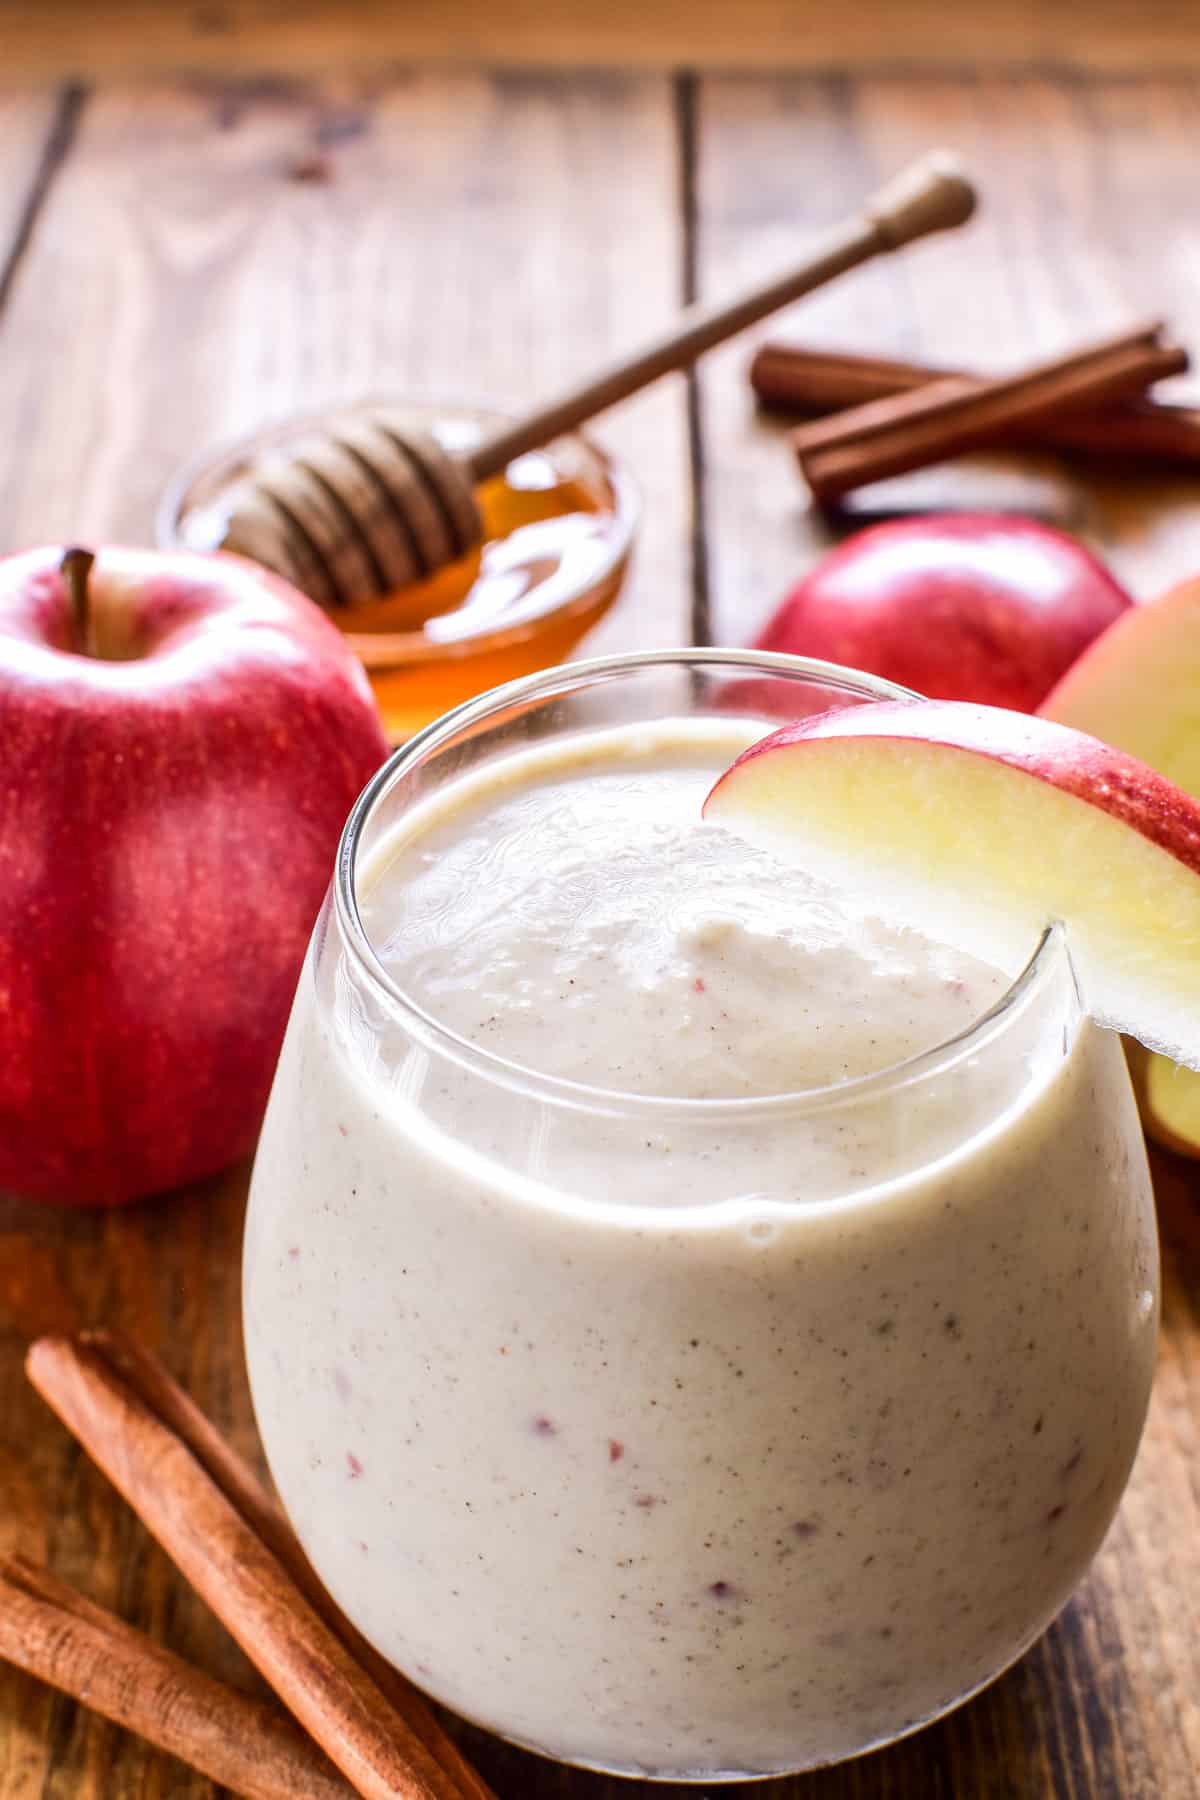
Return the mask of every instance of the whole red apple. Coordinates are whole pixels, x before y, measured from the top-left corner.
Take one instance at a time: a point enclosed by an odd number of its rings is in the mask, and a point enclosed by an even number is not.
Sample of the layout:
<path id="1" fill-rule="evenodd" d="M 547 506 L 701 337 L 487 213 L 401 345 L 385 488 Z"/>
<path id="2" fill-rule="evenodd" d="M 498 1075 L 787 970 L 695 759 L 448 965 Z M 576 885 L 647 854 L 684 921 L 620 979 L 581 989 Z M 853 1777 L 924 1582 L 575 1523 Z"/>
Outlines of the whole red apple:
<path id="1" fill-rule="evenodd" d="M 819 657 L 887 678 L 931 698 L 968 700 L 1031 713 L 1082 651 L 1133 602 L 1099 560 L 1069 535 L 1019 516 L 963 513 L 926 516 L 867 527 L 826 556 L 790 593 L 757 640 L 756 648 Z"/>
<path id="2" fill-rule="evenodd" d="M 0 562 L 0 1186 L 52 1201 L 107 1205 L 208 1175 L 250 1149 L 265 1102 L 296 981 L 348 809 L 387 748 L 366 680 L 335 626 L 307 599 L 251 563 L 227 556 L 112 549 L 90 552 L 42 549 Z"/>

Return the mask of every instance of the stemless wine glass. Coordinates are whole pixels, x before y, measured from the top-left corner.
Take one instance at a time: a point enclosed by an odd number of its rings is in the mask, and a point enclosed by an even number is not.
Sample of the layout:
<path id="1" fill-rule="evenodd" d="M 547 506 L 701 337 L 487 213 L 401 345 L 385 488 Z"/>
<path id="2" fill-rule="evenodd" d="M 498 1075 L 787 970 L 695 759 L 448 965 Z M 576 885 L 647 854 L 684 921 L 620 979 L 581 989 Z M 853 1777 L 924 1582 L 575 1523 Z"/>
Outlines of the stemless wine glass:
<path id="1" fill-rule="evenodd" d="M 1119 1043 L 1082 1016 L 1063 930 L 1051 928 L 1001 1002 L 959 1036 L 883 1072 L 822 1089 L 753 1099 L 691 1101 L 589 1088 L 515 1066 L 453 1035 L 397 988 L 375 956 L 358 909 L 364 864 L 413 806 L 522 746 L 670 718 L 778 718 L 896 695 L 887 684 L 819 663 L 723 651 L 681 651 L 569 666 L 495 691 L 445 717 L 395 755 L 356 805 L 301 981 L 255 1168 L 245 1246 L 245 1334 L 255 1405 L 270 1465 L 300 1540 L 336 1600 L 381 1652 L 436 1698 L 513 1741 L 563 1760 L 617 1772 L 710 1783 L 809 1768 L 891 1740 L 960 1702 L 1016 1658 L 1060 1608 L 1100 1543 L 1127 1479 L 1147 1407 L 1157 1318 L 1156 1239 L 1145 1155 Z M 678 1174 L 670 1205 L 661 1200 L 664 1155 Z"/>

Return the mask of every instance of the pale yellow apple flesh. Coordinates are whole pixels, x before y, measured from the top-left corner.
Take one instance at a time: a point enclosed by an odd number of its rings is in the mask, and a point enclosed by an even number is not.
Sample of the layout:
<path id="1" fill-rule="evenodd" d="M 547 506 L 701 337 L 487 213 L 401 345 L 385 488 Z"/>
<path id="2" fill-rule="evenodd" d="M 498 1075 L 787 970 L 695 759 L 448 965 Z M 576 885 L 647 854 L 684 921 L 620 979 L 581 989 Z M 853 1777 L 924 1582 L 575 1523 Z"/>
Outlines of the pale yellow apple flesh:
<path id="1" fill-rule="evenodd" d="M 1039 708 L 1045 716 L 1094 735 L 1140 758 L 1191 794 L 1200 796 L 1200 579 L 1181 584 L 1157 602 L 1129 611 L 1082 655 Z M 1200 1078 L 1168 1059 L 1130 1045 L 1129 1061 L 1146 1130 L 1167 1146 L 1200 1157 Z"/>
<path id="2" fill-rule="evenodd" d="M 1025 965 L 1047 923 L 1063 920 L 1085 1005 L 1098 1021 L 1200 1068 L 1200 804 L 1144 765 L 1079 732 L 1001 709 L 949 702 L 913 701 L 854 707 L 791 724 L 751 747 L 713 787 L 704 816 L 783 853 L 811 872 L 873 894 L 880 909 L 1015 976 Z"/>
<path id="3" fill-rule="evenodd" d="M 1183 584 L 1157 602 L 1129 610 L 1084 652 L 1039 708 L 1041 715 L 1090 734 L 1132 754 L 1192 794 L 1200 794 L 1200 579 Z"/>
<path id="4" fill-rule="evenodd" d="M 1200 1157 L 1200 1075 L 1163 1054 L 1156 1053 L 1127 1037 L 1125 1041 L 1126 1055 L 1142 1121 L 1147 1133 L 1165 1147 L 1193 1158 Z"/>

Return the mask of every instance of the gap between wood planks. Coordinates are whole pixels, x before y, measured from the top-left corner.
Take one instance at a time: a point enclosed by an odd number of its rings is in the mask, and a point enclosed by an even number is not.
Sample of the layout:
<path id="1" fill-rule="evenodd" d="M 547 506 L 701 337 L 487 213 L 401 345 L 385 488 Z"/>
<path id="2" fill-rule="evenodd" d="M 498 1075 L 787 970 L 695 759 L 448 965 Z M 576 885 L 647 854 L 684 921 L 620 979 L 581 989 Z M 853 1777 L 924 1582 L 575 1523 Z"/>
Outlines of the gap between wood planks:
<path id="1" fill-rule="evenodd" d="M 0 319 L 3 314 L 40 218 L 58 175 L 70 154 L 90 89 L 83 83 L 69 80 L 59 88 L 57 101 L 25 200 L 19 211 L 10 243 L 0 265 Z"/>
<path id="2" fill-rule="evenodd" d="M 92 84 L 71 79 L 60 86 L 53 114 L 6 252 L 0 260 L 0 317 L 1 321 L 41 218 L 77 138 L 81 118 L 93 90 Z M 700 76 L 692 69 L 679 69 L 671 78 L 671 100 L 676 147 L 681 263 L 677 282 L 680 306 L 691 305 L 699 296 L 699 219 L 698 176 L 700 120 Z M 707 539 L 706 476 L 701 388 L 695 367 L 684 372 L 689 526 L 690 600 L 689 637 L 694 644 L 712 642 L 710 570 Z"/>
<path id="3" fill-rule="evenodd" d="M 690 640 L 693 644 L 704 645 L 712 641 L 706 500 L 706 477 L 701 389 L 697 369 L 694 365 L 686 371 L 686 438 L 688 461 L 689 539 L 691 594 Z M 700 86 L 696 71 L 682 70 L 673 77 L 672 97 L 677 139 L 681 228 L 681 304 L 687 307 L 699 299 L 699 180 Z"/>

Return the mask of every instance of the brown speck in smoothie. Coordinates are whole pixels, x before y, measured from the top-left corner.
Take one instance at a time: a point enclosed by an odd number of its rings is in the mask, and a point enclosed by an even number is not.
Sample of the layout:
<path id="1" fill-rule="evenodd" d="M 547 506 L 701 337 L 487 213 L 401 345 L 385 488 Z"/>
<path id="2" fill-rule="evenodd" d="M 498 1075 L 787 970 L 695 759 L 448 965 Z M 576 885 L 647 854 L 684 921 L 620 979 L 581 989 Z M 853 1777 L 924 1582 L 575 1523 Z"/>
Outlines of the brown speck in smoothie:
<path id="1" fill-rule="evenodd" d="M 1039 1414 L 1034 1423 L 1033 1428 L 1033 1436 L 1040 1435 L 1044 1427 L 1045 1420 L 1043 1415 Z"/>
<path id="2" fill-rule="evenodd" d="M 953 1339 L 958 1339 L 962 1336 L 960 1323 L 956 1314 L 950 1313 L 943 1318 L 943 1330 L 947 1336 Z"/>
<path id="3" fill-rule="evenodd" d="M 533 1432 L 540 1437 L 551 1437 L 557 1435 L 557 1428 L 550 1418 L 544 1415 L 538 1415 L 533 1421 Z"/>
<path id="4" fill-rule="evenodd" d="M 1064 1503 L 1059 1503 L 1052 1507 L 1048 1512 L 1046 1516 L 1046 1522 L 1049 1526 L 1053 1524 L 1066 1512 L 1066 1507 Z"/>
<path id="5" fill-rule="evenodd" d="M 610 1464 L 620 1461 L 624 1454 L 624 1446 L 622 1442 L 611 1437 L 608 1441 L 608 1457 Z"/>
<path id="6" fill-rule="evenodd" d="M 356 1479 L 361 1477 L 364 1471 L 364 1466 L 358 1457 L 351 1452 L 347 1452 L 347 1463 L 350 1479 Z"/>
<path id="7" fill-rule="evenodd" d="M 1083 1457 L 1083 1447 L 1078 1446 L 1063 1467 L 1062 1472 L 1063 1477 L 1069 1477 L 1079 1466 Z"/>
<path id="8" fill-rule="evenodd" d="M 737 1591 L 732 1584 L 721 1579 L 710 1584 L 707 1591 L 712 1597 L 718 1600 L 734 1599 L 738 1598 Z"/>
<path id="9" fill-rule="evenodd" d="M 297 183 L 311 185 L 326 185 L 334 179 L 333 164 L 330 158 L 317 152 L 297 157 L 290 164 L 287 171 L 288 179 Z"/>
<path id="10" fill-rule="evenodd" d="M 635 1500 L 635 1505 L 639 1508 L 645 1510 L 652 1510 L 659 1502 L 659 1497 L 648 1493 L 638 1494 Z"/>
<path id="11" fill-rule="evenodd" d="M 802 1540 L 807 1540 L 818 1534 L 820 1526 L 818 1521 L 811 1519 L 803 1519 L 793 1523 L 792 1528 L 793 1535 Z"/>

